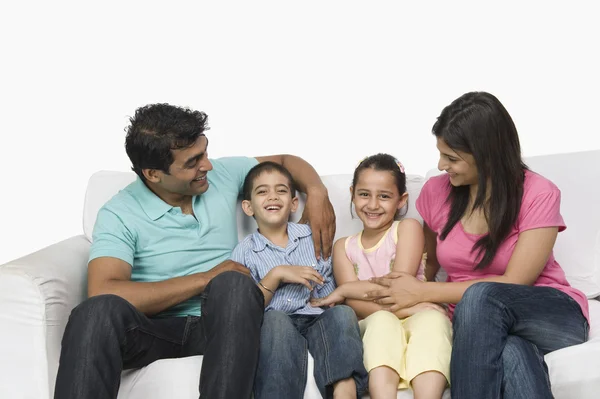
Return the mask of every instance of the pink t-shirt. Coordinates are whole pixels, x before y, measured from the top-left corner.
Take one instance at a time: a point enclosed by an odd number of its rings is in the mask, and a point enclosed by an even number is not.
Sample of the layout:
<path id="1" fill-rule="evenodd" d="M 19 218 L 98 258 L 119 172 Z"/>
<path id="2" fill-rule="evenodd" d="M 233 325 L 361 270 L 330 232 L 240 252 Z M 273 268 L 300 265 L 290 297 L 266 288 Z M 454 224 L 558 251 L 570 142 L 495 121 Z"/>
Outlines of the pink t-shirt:
<path id="1" fill-rule="evenodd" d="M 480 270 L 474 270 L 476 265 L 477 251 L 471 251 L 474 244 L 482 236 L 466 233 L 459 220 L 444 240 L 439 239 L 448 218 L 451 205 L 446 201 L 451 188 L 448 175 L 445 174 L 430 178 L 425 184 L 416 202 L 417 209 L 430 229 L 438 234 L 436 255 L 440 265 L 448 273 L 448 282 L 457 282 L 466 281 L 504 274 L 517 242 L 520 233 L 527 230 L 546 227 L 557 227 L 562 232 L 566 227 L 560 212 L 561 192 L 550 180 L 530 171 L 526 171 L 522 204 L 515 226 L 498 249 L 494 258 L 488 266 Z M 552 251 L 545 266 L 534 285 L 553 287 L 571 296 L 580 306 L 585 317 L 589 320 L 588 300 L 582 292 L 570 286 L 561 267 L 555 259 Z M 454 305 L 450 305 L 450 313 L 454 311 Z"/>

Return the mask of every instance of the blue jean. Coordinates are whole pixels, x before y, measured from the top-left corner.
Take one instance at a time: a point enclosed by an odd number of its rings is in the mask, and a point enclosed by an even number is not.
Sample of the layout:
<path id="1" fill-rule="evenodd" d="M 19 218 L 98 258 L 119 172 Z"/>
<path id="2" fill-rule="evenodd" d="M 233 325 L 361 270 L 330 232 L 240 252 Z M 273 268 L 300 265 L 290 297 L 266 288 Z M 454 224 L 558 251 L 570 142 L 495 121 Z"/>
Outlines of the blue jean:
<path id="1" fill-rule="evenodd" d="M 117 399 L 122 369 L 140 368 L 160 359 L 204 355 L 199 386 L 200 398 L 221 399 L 239 398 L 250 399 L 259 351 L 260 326 L 264 312 L 264 298 L 252 279 L 238 272 L 225 272 L 212 279 L 202 295 L 202 317 L 192 317 L 149 318 L 124 299 L 115 295 L 103 295 L 90 298 L 83 302 L 72 311 L 64 334 L 55 391 L 54 399 Z"/>
<path id="2" fill-rule="evenodd" d="M 254 399 L 271 399 L 275 398 L 298 399 L 303 398 L 307 377 L 307 363 L 309 350 L 314 360 L 314 378 L 323 398 L 332 398 L 333 383 L 351 377 L 355 380 L 358 396 L 368 388 L 368 374 L 363 364 L 363 349 L 356 315 L 350 307 L 342 305 L 325 310 L 321 315 L 288 315 L 283 312 L 272 310 L 265 313 L 261 333 L 260 351 L 254 391 Z"/>
<path id="3" fill-rule="evenodd" d="M 553 351 L 586 342 L 589 326 L 577 302 L 568 295 L 554 288 L 496 283 L 476 283 L 467 289 L 457 306 L 453 317 L 454 339 L 451 363 L 451 399 L 496 398 L 521 398 L 526 399 L 553 398 L 547 368 L 543 355 Z"/>

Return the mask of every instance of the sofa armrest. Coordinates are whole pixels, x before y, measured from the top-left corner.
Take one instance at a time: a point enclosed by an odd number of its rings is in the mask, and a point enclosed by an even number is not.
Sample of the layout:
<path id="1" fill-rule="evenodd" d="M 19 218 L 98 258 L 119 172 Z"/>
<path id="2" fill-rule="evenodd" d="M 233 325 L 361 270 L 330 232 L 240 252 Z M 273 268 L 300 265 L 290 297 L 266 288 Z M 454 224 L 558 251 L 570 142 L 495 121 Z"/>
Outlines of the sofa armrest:
<path id="1" fill-rule="evenodd" d="M 0 266 L 0 398 L 50 398 L 53 394 L 63 333 L 71 310 L 85 298 L 87 291 L 87 266 L 90 243 L 84 236 L 75 236 Z"/>

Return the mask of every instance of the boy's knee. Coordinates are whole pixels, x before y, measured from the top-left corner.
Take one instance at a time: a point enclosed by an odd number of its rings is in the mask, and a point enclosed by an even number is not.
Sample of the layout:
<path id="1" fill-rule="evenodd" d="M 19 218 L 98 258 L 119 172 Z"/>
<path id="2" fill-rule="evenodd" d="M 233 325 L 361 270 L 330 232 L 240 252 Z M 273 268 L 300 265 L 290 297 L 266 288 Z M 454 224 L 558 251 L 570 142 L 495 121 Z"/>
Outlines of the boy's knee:
<path id="1" fill-rule="evenodd" d="M 353 325 L 358 323 L 356 315 L 353 309 L 346 305 L 338 305 L 328 309 L 326 311 L 330 317 L 339 323 L 349 323 Z"/>

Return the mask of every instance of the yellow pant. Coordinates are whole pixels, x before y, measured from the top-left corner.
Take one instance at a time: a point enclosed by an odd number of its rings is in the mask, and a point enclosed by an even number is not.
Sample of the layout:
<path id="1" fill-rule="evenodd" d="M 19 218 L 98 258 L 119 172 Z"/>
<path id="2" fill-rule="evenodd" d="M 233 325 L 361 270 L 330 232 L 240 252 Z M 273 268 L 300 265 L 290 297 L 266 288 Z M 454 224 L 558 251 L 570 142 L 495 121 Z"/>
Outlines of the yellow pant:
<path id="1" fill-rule="evenodd" d="M 400 377 L 399 388 L 408 388 L 412 379 L 423 372 L 430 371 L 437 371 L 441 373 L 450 381 L 450 363 L 452 336 L 452 327 L 448 318 L 436 310 L 424 310 L 404 319 L 398 319 L 392 312 L 380 311 L 372 314 L 359 322 L 360 329 L 364 347 L 364 361 L 365 367 L 369 372 L 376 367 L 385 366 L 389 367 L 396 371 Z"/>

